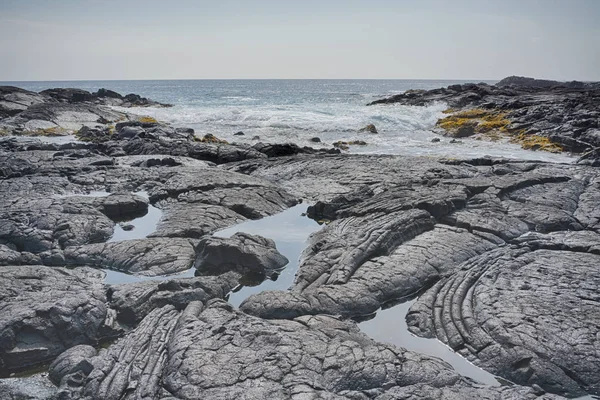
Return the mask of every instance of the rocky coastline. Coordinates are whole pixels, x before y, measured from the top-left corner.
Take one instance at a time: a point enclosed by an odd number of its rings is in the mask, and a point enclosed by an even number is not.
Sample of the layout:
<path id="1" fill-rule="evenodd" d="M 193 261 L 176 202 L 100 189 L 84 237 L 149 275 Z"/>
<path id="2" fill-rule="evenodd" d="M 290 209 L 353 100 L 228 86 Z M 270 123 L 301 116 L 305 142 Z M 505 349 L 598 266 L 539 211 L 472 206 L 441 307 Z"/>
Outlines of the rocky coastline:
<path id="1" fill-rule="evenodd" d="M 288 144 L 239 145 L 195 137 L 193 131 L 115 111 L 111 107 L 164 106 L 138 96 L 59 89 L 36 93 L 2 86 L 0 98 L 0 174 L 0 399 L 380 399 L 561 399 L 600 393 L 600 334 L 600 172 L 593 157 L 574 165 L 486 158 L 463 160 L 423 157 L 343 154 L 337 149 L 315 149 Z M 480 108 L 504 113 L 511 129 L 529 122 L 526 134 L 547 137 L 570 151 L 594 152 L 598 118 L 598 86 L 574 83 L 562 86 L 513 79 L 494 86 L 477 84 L 426 92 L 410 92 L 378 103 L 424 104 L 443 100 L 458 113 Z M 242 232 L 223 239 L 212 235 L 220 230 L 279 213 L 304 202 L 307 216 L 323 224 L 309 239 L 290 290 L 263 291 L 246 298 L 238 309 L 227 302 L 229 294 L 241 286 L 273 278 L 289 261 L 271 239 Z M 503 382 L 497 386 L 483 385 L 458 373 L 442 359 L 373 340 L 356 323 L 393 304 L 416 298 L 406 317 L 411 333 L 436 339 Z M 134 223 L 153 211 L 160 213 L 158 221 L 139 236 L 116 238 L 116 231 L 143 229 Z M 66 143 L 46 143 L 32 136 L 73 133 L 80 139 Z M 135 275 L 137 282 L 105 283 L 108 273 Z M 577 132 L 566 127 L 597 118 Z M 544 128 L 558 114 L 564 123 Z M 527 106 L 508 107 L 519 100 Z"/>
<path id="2" fill-rule="evenodd" d="M 410 90 L 398 95 L 372 102 L 368 106 L 395 104 L 422 106 L 436 102 L 442 102 L 448 105 L 447 117 L 439 120 L 437 126 L 440 133 L 456 137 L 467 137 L 472 136 L 494 140 L 505 137 L 527 149 L 558 152 L 565 151 L 580 154 L 583 162 L 598 165 L 598 159 L 600 143 L 600 83 L 562 82 L 512 76 L 504 79 L 493 85 L 482 83 L 459 84 L 432 90 Z"/>

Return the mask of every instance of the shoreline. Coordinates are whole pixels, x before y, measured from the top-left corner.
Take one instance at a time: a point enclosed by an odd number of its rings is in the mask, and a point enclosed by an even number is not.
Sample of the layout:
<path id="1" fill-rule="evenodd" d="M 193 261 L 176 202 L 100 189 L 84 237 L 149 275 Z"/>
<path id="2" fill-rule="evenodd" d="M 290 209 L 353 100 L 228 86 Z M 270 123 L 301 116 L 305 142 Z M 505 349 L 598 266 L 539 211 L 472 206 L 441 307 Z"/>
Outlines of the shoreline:
<path id="1" fill-rule="evenodd" d="M 0 321 L 0 375 L 50 363 L 48 376 L 60 398 L 143 396 L 156 400 L 163 395 L 232 398 L 243 396 L 286 398 L 295 393 L 360 398 L 401 395 L 441 397 L 449 393 L 463 398 L 554 399 L 600 393 L 597 350 L 600 243 L 600 170 L 590 165 L 477 158 L 458 160 L 412 156 L 348 154 L 337 149 L 318 150 L 291 144 L 235 145 L 156 121 L 117 114 L 110 121 L 103 106 L 85 102 L 60 103 L 42 99 L 35 108 L 48 103 L 55 122 L 63 121 L 60 113 L 86 112 L 108 120 L 77 130 L 82 142 L 45 144 L 0 137 L 1 214 L 0 219 L 0 298 L 6 299 Z M 483 386 L 465 378 L 440 359 L 370 339 L 352 319 L 372 314 L 391 302 L 421 292 L 406 314 L 407 329 L 417 337 L 438 340 L 479 368 L 516 384 L 512 386 Z M 288 259 L 276 248 L 277 233 L 218 235 L 213 234 L 284 212 L 301 203 L 306 198 L 306 215 L 322 224 L 306 241 L 291 287 L 249 291 L 237 310 L 225 300 L 236 287 L 269 281 Z M 116 229 L 138 229 L 133 222 L 156 211 L 150 230 L 111 241 Z M 106 284 L 103 269 L 152 279 L 118 284 Z M 0 379 L 0 392 L 18 396 L 24 388 Z M 24 109 L 9 118 L 11 123 L 25 120 Z"/>

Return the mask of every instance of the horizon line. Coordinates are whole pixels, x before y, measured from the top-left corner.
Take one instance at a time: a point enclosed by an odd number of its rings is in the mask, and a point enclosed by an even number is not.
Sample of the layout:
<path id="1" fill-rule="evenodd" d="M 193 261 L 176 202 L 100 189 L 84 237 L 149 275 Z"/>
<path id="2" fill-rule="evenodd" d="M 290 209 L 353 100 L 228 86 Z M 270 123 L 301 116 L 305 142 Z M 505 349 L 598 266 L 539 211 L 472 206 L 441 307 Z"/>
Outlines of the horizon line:
<path id="1" fill-rule="evenodd" d="M 0 82 L 79 82 L 102 81 L 112 81 L 116 82 L 127 81 L 200 81 L 231 80 L 265 80 L 263 81 L 272 80 L 345 80 L 409 80 L 432 81 L 477 81 L 481 82 L 488 81 L 497 81 L 502 80 L 496 78 L 492 79 L 470 78 L 471 79 L 449 78 L 163 78 L 149 79 L 145 78 L 143 79 L 53 79 L 45 80 L 41 79 L 31 80 L 17 80 L 13 79 L 9 80 L 0 80 Z"/>

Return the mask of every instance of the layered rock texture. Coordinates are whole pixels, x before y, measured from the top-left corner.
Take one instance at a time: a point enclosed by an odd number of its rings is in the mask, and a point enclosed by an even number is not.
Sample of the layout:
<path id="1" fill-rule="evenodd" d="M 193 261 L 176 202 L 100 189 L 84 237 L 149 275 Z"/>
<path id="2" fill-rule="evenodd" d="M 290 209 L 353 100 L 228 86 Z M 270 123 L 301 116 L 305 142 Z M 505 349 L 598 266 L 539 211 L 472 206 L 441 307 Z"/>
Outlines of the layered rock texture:
<path id="1" fill-rule="evenodd" d="M 404 399 L 550 399 L 600 393 L 600 297 L 600 171 L 592 166 L 509 161 L 492 159 L 454 160 L 392 156 L 327 155 L 287 145 L 240 146 L 196 142 L 189 132 L 153 122 L 136 121 L 115 127 L 117 133 L 86 132 L 91 141 L 47 145 L 35 139 L 1 138 L 0 147 L 0 378 L 49 364 L 48 377 L 0 379 L 0 397 L 51 399 Z M 297 204 L 302 199 L 308 200 L 306 215 L 323 223 L 322 229 L 310 236 L 290 290 L 264 291 L 247 298 L 236 311 L 227 301 L 228 294 L 251 274 L 265 280 L 289 261 L 277 251 L 273 239 L 242 233 L 225 238 L 211 236 L 223 228 L 272 215 Z M 390 304 L 418 296 L 406 317 L 410 330 L 417 335 L 440 340 L 478 366 L 506 380 L 504 386 L 484 386 L 460 375 L 442 360 L 369 339 L 354 322 Z M 161 218 L 140 235 L 144 219 L 157 209 Z M 53 93 L 56 104 L 73 104 L 73 95 Z M 120 225 L 131 223 L 136 238 L 120 231 Z M 117 284 L 106 284 L 106 276 L 128 277 Z"/>

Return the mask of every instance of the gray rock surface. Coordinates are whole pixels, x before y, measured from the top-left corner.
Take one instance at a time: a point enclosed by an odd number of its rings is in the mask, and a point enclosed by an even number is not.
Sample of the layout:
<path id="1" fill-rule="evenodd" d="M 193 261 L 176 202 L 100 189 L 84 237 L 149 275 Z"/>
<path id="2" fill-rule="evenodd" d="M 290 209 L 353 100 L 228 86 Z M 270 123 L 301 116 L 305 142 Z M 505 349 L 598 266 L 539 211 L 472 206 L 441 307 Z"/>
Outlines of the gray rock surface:
<path id="1" fill-rule="evenodd" d="M 0 375 L 5 376 L 11 372 L 51 361 L 60 353 L 72 346 L 80 344 L 95 344 L 103 338 L 113 336 L 118 333 L 112 322 L 106 306 L 106 299 L 102 284 L 103 273 L 87 268 L 81 268 L 72 270 L 39 266 L 0 266 Z"/>
<path id="2" fill-rule="evenodd" d="M 587 391 L 597 393 L 600 386 L 600 360 L 595 357 L 599 344 L 597 335 L 600 330 L 600 313 L 597 305 L 600 280 L 597 267 L 600 260 L 600 255 L 582 252 L 572 247 L 567 250 L 556 250 L 560 238 L 553 234 L 549 241 L 551 250 L 544 249 L 543 239 L 535 241 L 540 250 L 531 251 L 526 247 L 503 247 L 474 258 L 462 265 L 459 273 L 441 281 L 423 295 L 411 309 L 407 320 L 413 332 L 425 336 L 438 338 L 483 368 L 520 384 L 537 384 L 546 390 L 561 394 L 582 395 Z M 594 243 L 599 243 L 597 234 Z"/>
<path id="3" fill-rule="evenodd" d="M 443 399 L 446 392 L 462 397 L 473 395 L 479 398 L 525 399 L 537 397 L 533 391 L 522 387 L 484 388 L 474 386 L 439 360 L 375 342 L 357 330 L 356 325 L 325 316 L 269 321 L 234 311 L 225 302 L 213 301 L 206 307 L 200 302 L 192 302 L 182 313 L 169 306 L 153 310 L 135 330 L 90 361 L 94 368 L 79 384 L 62 385 L 60 389 L 63 399 L 150 398 L 221 399 L 242 398 L 246 399 L 285 398 L 297 399 L 314 398 L 341 399 L 397 398 L 398 393 L 413 393 L 418 398 Z"/>
<path id="4" fill-rule="evenodd" d="M 332 398 L 373 399 L 534 398 L 545 390 L 570 396 L 598 392 L 598 331 L 597 300 L 600 223 L 600 173 L 593 167 L 486 159 L 457 160 L 388 156 L 309 155 L 286 145 L 254 148 L 196 143 L 183 132 L 155 123 L 123 124 L 143 129 L 134 139 L 62 145 L 0 138 L 0 264 L 4 294 L 0 346 L 7 372 L 53 361 L 64 350 L 77 345 L 95 345 L 107 338 L 123 336 L 92 357 L 90 347 L 74 348 L 56 360 L 51 372 L 63 399 L 74 398 Z M 309 239 L 291 290 L 263 292 L 247 298 L 238 312 L 222 301 L 239 283 L 247 268 L 233 253 L 217 253 L 230 245 L 205 236 L 240 222 L 272 215 L 298 203 L 303 198 L 314 204 L 306 212 L 325 226 Z M 394 301 L 420 295 L 408 318 L 414 332 L 444 341 L 478 365 L 508 379 L 533 387 L 480 387 L 461 377 L 442 361 L 376 342 L 360 333 L 355 324 L 332 317 L 361 318 Z M 103 285 L 101 272 L 92 267 L 152 276 L 188 271 L 197 258 L 199 242 L 216 244 L 202 258 L 225 260 L 232 265 L 209 271 L 215 275 Z M 116 223 L 126 224 L 153 205 L 162 213 L 156 229 L 148 238 L 106 243 Z M 253 270 L 266 271 L 277 257 L 267 240 L 253 240 Z M 0 389 L 14 397 L 20 389 L 0 382 Z M 244 247 L 248 237 L 239 234 L 233 249 Z M 94 191 L 113 193 L 105 197 L 94 197 Z M 135 195 L 146 191 L 148 199 Z M 87 266 L 69 270 L 63 266 Z"/>
<path id="5" fill-rule="evenodd" d="M 60 260 L 54 261 L 50 259 L 46 260 L 47 264 L 77 266 L 92 266 L 98 268 L 105 268 L 128 273 L 145 276 L 167 275 L 187 270 L 192 267 L 195 259 L 195 252 L 194 243 L 185 238 L 149 238 L 145 239 L 136 239 L 117 242 L 90 244 L 79 246 L 72 246 L 65 249 Z"/>
<path id="6" fill-rule="evenodd" d="M 266 177 L 306 195 L 324 198 L 308 211 L 314 218 L 334 221 L 312 236 L 301 260 L 294 284 L 290 291 L 261 292 L 246 299 L 240 307 L 245 312 L 265 318 L 296 318 L 303 315 L 330 314 L 356 318 L 373 312 L 386 303 L 425 292 L 409 316 L 416 333 L 439 338 L 487 370 L 520 384 L 537 385 L 547 391 L 571 396 L 598 392 L 597 369 L 598 330 L 595 306 L 599 271 L 591 266 L 598 263 L 598 228 L 596 212 L 592 211 L 598 195 L 598 170 L 591 168 L 550 164 L 477 162 L 470 164 L 442 163 L 421 159 L 408 165 L 402 159 L 382 157 L 354 157 L 353 163 L 337 158 L 264 163 L 263 167 L 249 167 L 250 160 L 231 167 L 238 170 L 253 170 L 252 175 Z M 319 192 L 321 186 L 337 187 L 337 196 L 327 189 L 324 195 Z M 419 215 L 425 223 L 420 229 L 410 228 L 419 222 Z M 390 234 L 401 240 L 385 240 Z"/>
<path id="7" fill-rule="evenodd" d="M 289 261 L 285 256 L 278 252 L 274 241 L 260 236 L 238 232 L 229 238 L 209 237 L 202 239 L 199 243 L 197 249 L 197 256 L 194 266 L 196 270 L 196 275 L 217 275 L 229 271 L 234 271 L 244 275 L 260 276 L 262 281 L 268 276 L 287 265 Z"/>

